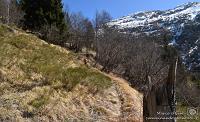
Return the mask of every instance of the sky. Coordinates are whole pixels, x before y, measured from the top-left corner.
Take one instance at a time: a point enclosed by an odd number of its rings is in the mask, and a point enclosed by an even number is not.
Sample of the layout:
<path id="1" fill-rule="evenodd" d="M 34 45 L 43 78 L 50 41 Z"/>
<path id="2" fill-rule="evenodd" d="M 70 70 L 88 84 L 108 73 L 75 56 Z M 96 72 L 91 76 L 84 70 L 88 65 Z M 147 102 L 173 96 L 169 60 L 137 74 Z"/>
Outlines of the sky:
<path id="1" fill-rule="evenodd" d="M 63 0 L 64 6 L 64 7 L 68 6 L 67 7 L 70 12 L 81 12 L 82 14 L 90 19 L 93 19 L 95 15 L 96 10 L 105 10 L 109 12 L 113 18 L 114 19 L 124 16 L 128 15 L 135 12 L 151 10 L 165 10 L 170 9 L 182 4 L 189 2 L 200 2 L 200 0 Z"/>

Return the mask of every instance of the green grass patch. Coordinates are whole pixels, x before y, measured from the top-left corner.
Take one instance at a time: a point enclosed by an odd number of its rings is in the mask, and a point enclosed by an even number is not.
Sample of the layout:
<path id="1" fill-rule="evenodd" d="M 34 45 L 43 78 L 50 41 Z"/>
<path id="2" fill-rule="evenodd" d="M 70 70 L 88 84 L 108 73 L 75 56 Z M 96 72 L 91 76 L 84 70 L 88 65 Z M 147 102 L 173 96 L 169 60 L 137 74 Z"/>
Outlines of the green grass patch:
<path id="1" fill-rule="evenodd" d="M 82 83 L 86 84 L 93 87 L 100 89 L 108 88 L 111 84 L 111 79 L 98 72 L 93 71 L 87 67 L 83 66 L 76 61 L 76 54 L 72 53 L 66 53 L 61 51 L 57 48 L 48 44 L 42 42 L 36 37 L 32 35 L 27 35 L 23 34 L 17 35 L 13 34 L 12 36 L 8 37 L 4 37 L 0 42 L 0 67 L 9 64 L 14 65 L 18 67 L 23 71 L 26 76 L 26 79 L 31 79 L 31 75 L 34 73 L 42 75 L 43 79 L 42 81 L 32 81 L 35 82 L 44 82 L 41 84 L 52 85 L 59 84 L 59 86 L 63 86 L 67 90 L 72 90 L 77 84 Z M 0 26 L 0 33 L 4 34 L 9 33 L 9 28 L 8 33 L 4 26 Z M 73 61 L 77 67 L 75 68 L 70 68 L 70 62 Z M 32 104 L 39 104 L 44 102 L 36 102 Z"/>
<path id="2" fill-rule="evenodd" d="M 94 88 L 94 87 L 98 89 L 99 90 L 100 90 L 110 87 L 112 83 L 111 84 L 111 79 L 104 75 L 98 72 L 95 72 L 87 68 L 83 67 L 78 67 L 76 68 L 69 68 L 65 71 L 64 75 L 65 77 L 66 78 L 62 80 L 67 88 L 71 89 L 79 83 L 81 82 L 82 83 L 86 85 L 90 85 L 89 86 Z"/>
<path id="3" fill-rule="evenodd" d="M 91 86 L 94 86 L 100 90 L 108 88 L 112 85 L 111 79 L 108 77 L 107 77 L 104 75 L 100 73 L 96 72 L 91 72 L 91 74 L 89 74 L 89 78 L 88 76 L 86 80 Z"/>
<path id="4" fill-rule="evenodd" d="M 47 104 L 48 104 L 49 98 L 49 96 L 47 95 L 43 95 L 31 101 L 29 104 L 30 105 L 37 109 L 38 109 Z"/>

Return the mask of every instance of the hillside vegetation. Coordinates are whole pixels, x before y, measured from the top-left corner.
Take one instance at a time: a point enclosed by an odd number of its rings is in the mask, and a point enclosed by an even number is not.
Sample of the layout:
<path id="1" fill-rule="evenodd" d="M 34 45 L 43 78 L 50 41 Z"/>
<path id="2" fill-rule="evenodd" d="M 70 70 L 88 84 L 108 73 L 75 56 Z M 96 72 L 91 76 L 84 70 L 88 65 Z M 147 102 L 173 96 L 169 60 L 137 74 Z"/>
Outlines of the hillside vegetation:
<path id="1" fill-rule="evenodd" d="M 123 120 L 136 121 L 142 121 L 142 95 L 138 92 L 130 87 L 127 82 L 120 79 L 116 79 L 109 75 L 104 74 L 94 68 L 84 65 L 84 63 L 78 60 L 78 55 L 58 46 L 47 43 L 39 39 L 35 35 L 28 34 L 19 29 L 12 27 L 12 28 L 5 25 L 0 25 L 0 120 L 15 121 L 70 121 L 70 119 L 75 119 L 83 121 L 92 121 L 96 120 L 103 121 L 119 121 Z"/>

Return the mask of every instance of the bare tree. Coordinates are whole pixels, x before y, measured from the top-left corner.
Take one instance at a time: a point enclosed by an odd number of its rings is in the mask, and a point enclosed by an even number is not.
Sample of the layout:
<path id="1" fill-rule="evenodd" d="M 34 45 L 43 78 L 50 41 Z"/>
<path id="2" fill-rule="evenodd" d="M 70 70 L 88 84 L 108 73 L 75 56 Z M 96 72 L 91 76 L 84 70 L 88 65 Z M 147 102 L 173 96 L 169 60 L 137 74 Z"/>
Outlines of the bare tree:
<path id="1" fill-rule="evenodd" d="M 107 11 L 103 10 L 101 11 L 96 11 L 95 20 L 94 21 L 95 29 L 97 30 L 101 28 L 102 26 L 103 28 L 103 24 L 104 25 L 108 22 L 112 20 L 112 17 L 111 16 Z"/>
<path id="2" fill-rule="evenodd" d="M 85 42 L 84 43 L 84 48 L 85 46 L 88 50 L 89 49 L 93 48 L 93 41 L 95 36 L 95 32 L 91 21 L 87 19 L 86 18 L 83 22 L 84 28 L 83 32 L 84 34 L 84 38 Z"/>
<path id="3" fill-rule="evenodd" d="M 6 1 L 5 0 L 1 0 L 0 3 L 0 21 L 3 23 L 7 22 L 6 21 L 6 14 L 7 12 L 6 7 L 7 9 L 6 5 Z"/>
<path id="4" fill-rule="evenodd" d="M 97 56 L 96 58 L 97 62 L 98 62 L 103 65 L 103 71 L 110 71 L 116 68 L 121 62 L 124 57 L 125 52 L 126 36 L 120 33 L 115 30 L 111 29 L 110 28 L 105 26 L 101 31 L 102 32 L 99 36 L 98 34 L 98 40 L 96 40 L 100 43 L 97 46 L 98 51 L 97 52 Z"/>
<path id="5" fill-rule="evenodd" d="M 20 8 L 19 1 L 15 0 L 1 0 L 0 3 L 0 21 L 3 23 L 10 24 L 14 24 L 18 25 L 23 14 L 22 13 L 22 12 Z"/>
<path id="6" fill-rule="evenodd" d="M 103 42 L 100 42 L 100 40 L 98 36 L 100 36 L 102 32 L 102 28 L 106 27 L 106 23 L 110 21 L 111 21 L 112 17 L 111 16 L 107 11 L 103 10 L 104 11 L 96 11 L 95 20 L 93 20 L 93 22 L 95 29 L 95 37 L 94 44 L 97 55 L 96 56 L 98 59 L 100 52 L 99 54 L 100 48 L 99 50 L 100 44 L 101 43 Z"/>
<path id="7" fill-rule="evenodd" d="M 81 50 L 83 47 L 87 48 L 91 48 L 93 43 L 94 35 L 95 34 L 94 31 L 92 23 L 79 12 L 80 13 L 74 13 L 70 16 L 71 30 L 71 36 L 70 40 L 71 46 L 76 52 L 81 51 Z"/>
<path id="8" fill-rule="evenodd" d="M 9 18 L 8 23 L 19 25 L 21 20 L 23 17 L 23 11 L 22 11 L 19 3 L 18 0 L 10 0 L 9 11 Z"/>

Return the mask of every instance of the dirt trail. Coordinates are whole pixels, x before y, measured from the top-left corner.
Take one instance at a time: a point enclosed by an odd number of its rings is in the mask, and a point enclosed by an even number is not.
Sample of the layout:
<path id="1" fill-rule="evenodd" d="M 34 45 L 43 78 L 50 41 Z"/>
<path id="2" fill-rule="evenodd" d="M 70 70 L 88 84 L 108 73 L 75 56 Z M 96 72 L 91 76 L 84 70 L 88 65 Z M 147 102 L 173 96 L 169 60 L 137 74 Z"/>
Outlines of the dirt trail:
<path id="1" fill-rule="evenodd" d="M 124 79 L 111 73 L 107 74 L 108 73 L 102 73 L 105 75 L 111 78 L 114 83 L 116 87 L 117 92 L 118 90 L 119 97 L 121 101 L 121 114 L 120 121 L 125 122 L 143 122 L 143 94 L 139 92 L 130 86 L 128 82 Z M 95 69 L 98 71 L 100 70 Z"/>

